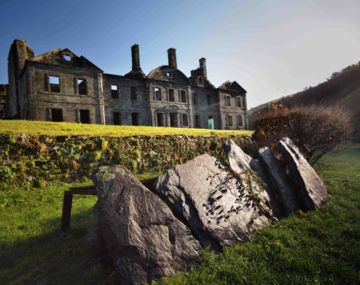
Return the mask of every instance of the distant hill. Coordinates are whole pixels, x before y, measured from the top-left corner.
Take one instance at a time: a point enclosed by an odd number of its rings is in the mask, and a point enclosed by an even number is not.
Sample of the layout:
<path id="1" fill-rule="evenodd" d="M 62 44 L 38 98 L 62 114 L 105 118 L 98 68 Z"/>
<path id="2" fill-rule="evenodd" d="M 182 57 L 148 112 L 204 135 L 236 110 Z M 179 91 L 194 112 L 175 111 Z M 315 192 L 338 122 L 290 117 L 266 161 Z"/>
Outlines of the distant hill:
<path id="1" fill-rule="evenodd" d="M 314 87 L 307 88 L 303 91 L 297 93 L 293 95 L 287 96 L 256 107 L 249 110 L 249 122 L 251 128 L 258 115 L 269 110 L 270 103 L 275 101 L 281 103 L 289 108 L 300 105 L 306 106 L 313 105 L 338 106 L 349 113 L 356 129 L 356 133 L 360 136 L 360 61 L 359 63 L 349 66 L 342 70 L 343 71 L 333 73 L 331 77 L 326 81 Z"/>

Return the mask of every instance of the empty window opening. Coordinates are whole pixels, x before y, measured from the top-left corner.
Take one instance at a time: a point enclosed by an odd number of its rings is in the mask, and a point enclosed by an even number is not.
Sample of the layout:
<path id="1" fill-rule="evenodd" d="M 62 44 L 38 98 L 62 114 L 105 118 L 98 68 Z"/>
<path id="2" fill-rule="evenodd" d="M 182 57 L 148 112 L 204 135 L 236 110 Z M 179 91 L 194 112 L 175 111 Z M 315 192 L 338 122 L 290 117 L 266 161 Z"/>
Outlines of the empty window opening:
<path id="1" fill-rule="evenodd" d="M 171 102 L 175 102 L 175 100 L 174 89 L 170 89 L 168 90 L 169 94 L 169 101 Z"/>
<path id="2" fill-rule="evenodd" d="M 193 96 L 193 102 L 194 106 L 197 106 L 198 104 L 198 97 L 197 93 L 194 93 Z"/>
<path id="3" fill-rule="evenodd" d="M 154 99 L 158 101 L 161 101 L 162 97 L 161 99 L 162 96 L 161 95 L 161 89 L 157 87 L 155 87 L 154 90 Z"/>
<path id="4" fill-rule="evenodd" d="M 182 126 L 187 127 L 189 124 L 188 119 L 188 115 L 186 114 L 182 114 Z"/>
<path id="5" fill-rule="evenodd" d="M 137 88 L 135 87 L 131 87 L 130 90 L 130 96 L 132 101 L 137 101 L 138 99 L 137 92 Z"/>
<path id="6" fill-rule="evenodd" d="M 180 93 L 181 97 L 181 101 L 182 103 L 186 103 L 187 101 L 186 91 L 185 90 L 181 90 Z"/>
<path id="7" fill-rule="evenodd" d="M 121 119 L 120 112 L 113 112 L 113 124 L 116 125 L 121 125 Z"/>
<path id="8" fill-rule="evenodd" d="M 238 107 L 242 107 L 241 97 L 239 96 L 237 96 L 236 99 L 236 106 Z"/>
<path id="9" fill-rule="evenodd" d="M 157 113 L 156 117 L 157 119 L 157 126 L 165 126 L 164 114 L 162 113 Z"/>
<path id="10" fill-rule="evenodd" d="M 78 93 L 81 95 L 87 95 L 87 81 L 84 79 L 78 78 L 76 81 L 77 85 Z"/>
<path id="11" fill-rule="evenodd" d="M 202 77 L 198 77 L 198 84 L 200 85 L 204 85 L 204 78 Z"/>
<path id="12" fill-rule="evenodd" d="M 50 91 L 53 92 L 59 93 L 60 91 L 60 77 L 56 76 L 48 76 L 48 80 L 50 87 Z"/>
<path id="13" fill-rule="evenodd" d="M 178 117 L 177 113 L 170 113 L 170 126 L 173 127 L 177 127 L 178 125 Z"/>
<path id="14" fill-rule="evenodd" d="M 172 79 L 172 73 L 168 72 L 166 73 L 167 79 Z"/>
<path id="15" fill-rule="evenodd" d="M 63 120 L 63 111 L 62 109 L 54 108 L 55 109 L 51 109 L 51 120 L 54 122 L 62 122 Z"/>
<path id="16" fill-rule="evenodd" d="M 72 59 L 73 58 L 69 55 L 65 54 L 64 56 L 63 54 L 63 59 L 68 62 L 70 62 Z"/>
<path id="17" fill-rule="evenodd" d="M 233 119 L 231 115 L 228 115 L 226 118 L 226 122 L 228 127 L 234 126 L 233 125 Z"/>
<path id="18" fill-rule="evenodd" d="M 132 125 L 138 126 L 139 124 L 139 113 L 132 113 L 131 115 L 132 121 Z"/>
<path id="19" fill-rule="evenodd" d="M 225 95 L 225 105 L 227 106 L 231 106 L 231 96 L 229 95 Z"/>
<path id="20" fill-rule="evenodd" d="M 238 125 L 238 127 L 242 127 L 243 125 L 243 120 L 242 115 L 238 115 L 237 121 Z"/>
<path id="21" fill-rule="evenodd" d="M 119 93 L 118 86 L 114 84 L 112 84 L 111 87 L 111 95 L 113 99 L 118 99 L 119 97 Z"/>
<path id="22" fill-rule="evenodd" d="M 210 106 L 212 104 L 212 100 L 211 95 L 207 95 L 207 105 Z"/>
<path id="23" fill-rule="evenodd" d="M 80 123 L 89 124 L 90 122 L 90 114 L 89 110 L 83 109 L 84 110 L 79 110 L 80 118 Z"/>
<path id="24" fill-rule="evenodd" d="M 200 115 L 195 115 L 195 128 L 201 128 Z"/>

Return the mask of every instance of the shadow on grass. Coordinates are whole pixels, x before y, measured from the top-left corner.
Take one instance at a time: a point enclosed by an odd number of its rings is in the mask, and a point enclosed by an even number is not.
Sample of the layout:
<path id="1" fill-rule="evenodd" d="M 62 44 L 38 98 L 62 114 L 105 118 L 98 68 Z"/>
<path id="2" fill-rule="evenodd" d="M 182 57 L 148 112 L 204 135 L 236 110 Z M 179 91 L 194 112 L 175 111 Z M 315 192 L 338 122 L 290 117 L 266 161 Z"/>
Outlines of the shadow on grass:
<path id="1" fill-rule="evenodd" d="M 60 229 L 60 221 L 58 218 L 50 219 L 46 224 L 52 225 L 53 230 L 41 235 L 21 241 L 15 242 L 11 244 L 0 244 L 0 262 L 1 266 L 0 275 L 0 284 L 106 284 L 111 280 L 103 280 L 105 275 L 112 279 L 112 271 L 110 266 L 105 267 L 107 259 L 100 247 L 97 237 L 96 230 L 96 221 L 92 208 L 73 215 L 71 228 L 67 234 L 62 233 Z"/>

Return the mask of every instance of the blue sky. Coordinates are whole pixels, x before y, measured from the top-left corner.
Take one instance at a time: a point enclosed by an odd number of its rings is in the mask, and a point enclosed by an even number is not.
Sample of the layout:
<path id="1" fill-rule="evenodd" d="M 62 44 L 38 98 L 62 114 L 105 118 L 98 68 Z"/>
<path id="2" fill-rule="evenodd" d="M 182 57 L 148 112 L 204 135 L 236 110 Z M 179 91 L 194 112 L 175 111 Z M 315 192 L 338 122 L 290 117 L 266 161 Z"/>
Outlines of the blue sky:
<path id="1" fill-rule="evenodd" d="M 7 57 L 10 44 L 16 38 L 25 39 L 38 55 L 54 48 L 68 48 L 79 55 L 84 55 L 107 73 L 124 74 L 131 69 L 130 46 L 135 43 L 140 44 L 141 65 L 145 73 L 158 66 L 167 63 L 167 48 L 176 47 L 178 66 L 186 75 L 190 75 L 190 70 L 198 67 L 198 58 L 207 57 L 208 77 L 213 84 L 217 86 L 228 80 L 237 80 L 248 92 L 248 105 L 252 107 L 279 97 L 296 92 L 325 80 L 334 72 L 360 61 L 360 1 L 294 1 L 169 1 L 164 1 L 67 0 L 63 1 L 25 0 L 0 0 L 0 83 L 7 83 Z"/>

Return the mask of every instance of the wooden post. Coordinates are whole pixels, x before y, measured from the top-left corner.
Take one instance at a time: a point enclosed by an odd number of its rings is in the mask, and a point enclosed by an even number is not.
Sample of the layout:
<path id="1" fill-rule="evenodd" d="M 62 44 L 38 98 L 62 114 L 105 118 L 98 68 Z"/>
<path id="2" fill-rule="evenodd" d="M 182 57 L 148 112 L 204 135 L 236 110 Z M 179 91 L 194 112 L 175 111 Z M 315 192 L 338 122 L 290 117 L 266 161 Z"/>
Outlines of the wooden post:
<path id="1" fill-rule="evenodd" d="M 70 226 L 71 217 L 71 213 L 72 203 L 73 193 L 70 191 L 65 191 L 64 194 L 63 204 L 62 215 L 62 220 L 61 229 L 63 232 L 67 232 Z"/>

